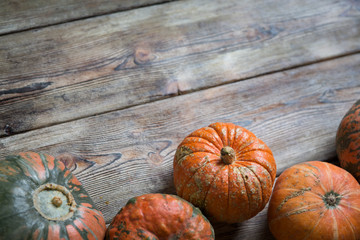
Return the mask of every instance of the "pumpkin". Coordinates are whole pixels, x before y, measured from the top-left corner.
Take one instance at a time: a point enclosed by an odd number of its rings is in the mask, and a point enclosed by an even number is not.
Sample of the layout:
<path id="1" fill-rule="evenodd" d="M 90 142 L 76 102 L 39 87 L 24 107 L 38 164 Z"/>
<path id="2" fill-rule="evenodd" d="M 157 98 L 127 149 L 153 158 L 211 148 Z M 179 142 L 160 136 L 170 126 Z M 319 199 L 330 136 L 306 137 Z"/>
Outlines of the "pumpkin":
<path id="1" fill-rule="evenodd" d="M 190 134 L 181 142 L 176 151 L 173 164 L 174 170 L 174 182 L 177 194 L 178 195 L 203 210 L 204 214 L 212 221 L 231 223 L 241 222 L 254 216 L 262 210 L 269 200 L 276 175 L 276 164 L 272 153 L 269 147 L 252 133 L 248 130 L 244 128 L 231 123 L 215 123 L 208 126 L 197 130 Z"/>
<path id="2" fill-rule="evenodd" d="M 338 128 L 336 139 L 336 151 L 340 162 L 340 166 L 345 169 L 349 172 L 360 182 L 360 100 L 357 100 L 345 115 L 342 120 Z"/>
<path id="3" fill-rule="evenodd" d="M 179 239 L 177 240 L 186 239 L 214 239 L 214 232 L 212 227 L 208 220 L 203 216 L 200 210 L 188 202 L 174 195 L 166 194 L 153 193 L 131 198 L 113 219 L 107 230 L 105 239 L 123 240 L 138 239 Z"/>
<path id="4" fill-rule="evenodd" d="M 65 167 L 63 163 L 49 155 L 30 152 L 25 152 L 18 155 L 9 156 L 0 161 L 0 239 L 103 239 L 105 234 L 106 228 L 105 222 L 102 215 L 95 207 L 93 202 L 76 177 Z"/>
<path id="5" fill-rule="evenodd" d="M 352 175 L 345 170 L 329 163 L 316 161 L 312 161 L 295 165 L 285 170 L 279 177 L 276 182 L 269 205 L 268 212 L 268 221 L 270 230 L 277 240 L 289 239 L 293 240 L 302 239 L 335 239 L 360 240 L 360 185 Z"/>

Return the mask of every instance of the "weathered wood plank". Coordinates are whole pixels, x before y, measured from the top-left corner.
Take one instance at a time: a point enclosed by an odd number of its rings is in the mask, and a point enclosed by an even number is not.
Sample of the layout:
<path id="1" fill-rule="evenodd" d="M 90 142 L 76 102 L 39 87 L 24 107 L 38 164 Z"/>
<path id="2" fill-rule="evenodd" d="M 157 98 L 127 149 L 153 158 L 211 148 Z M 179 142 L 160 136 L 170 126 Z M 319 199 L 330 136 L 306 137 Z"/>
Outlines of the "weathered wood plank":
<path id="1" fill-rule="evenodd" d="M 337 1 L 328 0 L 308 1 L 285 0 L 275 1 L 238 1 L 234 0 L 220 1 L 195 0 L 174 2 L 51 27 L 43 29 L 0 37 L 0 130 L 0 136 L 9 135 L 30 130 L 161 99 L 181 93 L 205 88 L 341 55 L 360 50 L 360 14 L 358 3 L 351 0 Z"/>
<path id="2" fill-rule="evenodd" d="M 80 1 L 74 0 L 64 0 L 60 1 L 54 0 L 33 0 L 29 1 L 23 0 L 2 0 L 0 3 L 0 35 L 32 28 L 47 26 L 83 18 L 95 16 L 141 7 L 163 2 L 167 2 L 170 0 L 123 0 L 119 1 L 99 0 L 84 0 Z"/>
<path id="3" fill-rule="evenodd" d="M 277 164 L 279 174 L 286 168 L 299 162 L 314 160 L 333 160 L 335 156 L 335 136 L 337 127 L 346 111 L 360 97 L 360 54 L 350 56 L 256 78 L 225 85 L 154 102 L 126 109 L 61 124 L 3 138 L 0 138 L 0 157 L 21 151 L 30 150 L 45 152 L 58 156 L 74 171 L 105 216 L 107 223 L 126 201 L 134 196 L 152 192 L 175 193 L 172 178 L 172 163 L 175 149 L 184 137 L 194 130 L 217 121 L 231 122 L 246 127 L 266 142 L 273 151 Z M 229 233 L 235 238 L 266 239 L 266 211 L 257 218 L 236 226 L 216 225 L 221 238 L 226 239 Z"/>

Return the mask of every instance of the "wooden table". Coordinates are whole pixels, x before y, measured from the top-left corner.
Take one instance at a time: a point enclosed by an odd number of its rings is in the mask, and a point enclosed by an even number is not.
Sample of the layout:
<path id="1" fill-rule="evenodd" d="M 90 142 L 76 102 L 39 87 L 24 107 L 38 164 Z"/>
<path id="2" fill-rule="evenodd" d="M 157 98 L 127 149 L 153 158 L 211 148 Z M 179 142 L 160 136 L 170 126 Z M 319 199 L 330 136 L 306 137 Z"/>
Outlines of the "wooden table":
<path id="1" fill-rule="evenodd" d="M 153 192 L 174 193 L 172 166 L 175 149 L 185 136 L 197 129 L 218 121 L 235 123 L 250 130 L 267 143 L 274 153 L 278 169 L 277 175 L 290 166 L 300 162 L 315 160 L 337 162 L 334 140 L 338 124 L 348 109 L 360 96 L 360 2 L 356 0 L 307 0 L 303 1 L 289 0 L 265 1 L 255 0 L 195 0 L 183 1 L 139 0 L 107 1 L 103 0 L 25 1 L 5 0 L 0 3 L 0 156 L 31 150 L 58 156 L 76 174 L 104 215 L 107 224 L 130 197 Z M 267 208 L 252 219 L 240 224 L 228 225 L 214 222 L 217 239 L 273 239 L 266 224 Z"/>

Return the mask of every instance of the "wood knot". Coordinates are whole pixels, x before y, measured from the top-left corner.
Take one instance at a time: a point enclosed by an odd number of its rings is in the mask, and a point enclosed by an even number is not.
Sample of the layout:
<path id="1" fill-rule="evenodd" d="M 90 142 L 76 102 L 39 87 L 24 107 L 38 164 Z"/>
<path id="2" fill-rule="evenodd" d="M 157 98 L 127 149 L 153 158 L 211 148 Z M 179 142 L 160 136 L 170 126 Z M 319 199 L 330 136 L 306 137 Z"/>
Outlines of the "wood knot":
<path id="1" fill-rule="evenodd" d="M 164 159 L 159 153 L 155 153 L 151 152 L 148 155 L 148 161 L 153 164 L 157 166 L 162 164 L 164 160 Z"/>
<path id="2" fill-rule="evenodd" d="M 59 160 L 69 169 L 71 169 L 76 165 L 77 157 L 69 153 L 63 153 L 55 157 Z"/>
<path id="3" fill-rule="evenodd" d="M 146 47 L 140 47 L 136 49 L 134 55 L 134 63 L 137 65 L 143 65 L 149 63 L 155 59 L 156 59 L 156 55 L 152 52 L 150 48 Z"/>

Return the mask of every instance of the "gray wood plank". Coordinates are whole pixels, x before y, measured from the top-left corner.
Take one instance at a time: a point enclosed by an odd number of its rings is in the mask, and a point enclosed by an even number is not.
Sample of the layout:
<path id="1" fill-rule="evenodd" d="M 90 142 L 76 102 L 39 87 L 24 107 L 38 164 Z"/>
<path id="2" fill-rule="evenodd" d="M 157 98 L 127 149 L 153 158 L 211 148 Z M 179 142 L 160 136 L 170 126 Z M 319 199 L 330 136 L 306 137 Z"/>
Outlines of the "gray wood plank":
<path id="1" fill-rule="evenodd" d="M 22 132 L 106 112 L 117 110 L 177 95 L 276 71 L 356 52 L 360 50 L 360 14 L 357 3 L 351 0 L 337 1 L 328 0 L 308 1 L 285 0 L 275 1 L 245 0 L 214 1 L 194 0 L 174 2 L 51 27 L 34 31 L 23 32 L 0 37 L 0 136 Z"/>
<path id="2" fill-rule="evenodd" d="M 338 125 L 348 109 L 360 96 L 360 54 L 354 55 L 243 81 L 233 83 L 137 106 L 130 108 L 86 118 L 7 137 L 0 139 L 0 157 L 21 151 L 32 150 L 52 154 L 63 160 L 82 182 L 108 222 L 125 203 L 131 197 L 151 192 L 175 193 L 172 178 L 172 165 L 175 149 L 184 137 L 196 129 L 217 121 L 232 122 L 251 130 L 272 149 L 277 164 L 278 174 L 291 165 L 301 162 L 313 160 L 326 161 L 335 159 L 335 136 Z M 229 234 L 235 239 L 243 238 L 248 239 L 271 239 L 271 235 L 267 238 L 266 210 L 255 219 L 238 225 L 227 226 L 220 224 L 215 224 L 220 239 L 229 239 Z"/>
<path id="3" fill-rule="evenodd" d="M 119 1 L 111 0 L 84 0 L 80 1 L 74 0 L 33 0 L 29 1 L 25 0 L 2 0 L 0 3 L 0 35 L 21 31 L 33 28 L 42 27 L 94 16 L 132 9 L 169 1 L 170 0 L 123 0 Z"/>

